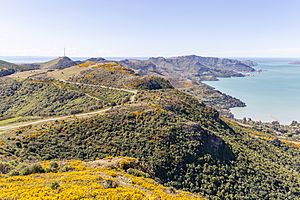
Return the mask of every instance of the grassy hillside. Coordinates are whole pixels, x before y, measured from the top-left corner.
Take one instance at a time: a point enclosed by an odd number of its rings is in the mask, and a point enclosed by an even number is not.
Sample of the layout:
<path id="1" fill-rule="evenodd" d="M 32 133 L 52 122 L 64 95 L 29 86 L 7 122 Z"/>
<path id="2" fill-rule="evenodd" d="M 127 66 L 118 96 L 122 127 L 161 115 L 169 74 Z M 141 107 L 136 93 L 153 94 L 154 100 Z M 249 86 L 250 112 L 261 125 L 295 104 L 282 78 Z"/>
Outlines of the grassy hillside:
<path id="1" fill-rule="evenodd" d="M 151 179 L 147 178 L 148 175 L 134 168 L 138 165 L 138 160 L 130 158 L 106 158 L 106 159 L 89 162 L 84 162 L 75 160 L 71 161 L 51 162 L 44 162 L 20 167 L 20 165 L 10 173 L 10 176 L 0 175 L 0 198 L 3 199 L 129 199 L 166 199 L 199 200 L 204 199 L 199 196 L 187 192 L 179 191 L 169 188 L 163 186 Z M 24 174 L 16 176 L 19 172 Z"/>
<path id="2" fill-rule="evenodd" d="M 62 69 L 77 65 L 78 63 L 67 57 L 59 57 L 52 60 L 46 62 L 38 63 L 24 64 L 27 66 L 36 69 L 52 69 L 50 70 L 57 69 Z"/>
<path id="3" fill-rule="evenodd" d="M 169 82 L 162 78 L 152 76 L 144 77 L 138 75 L 131 69 L 124 67 L 118 63 L 114 62 L 100 63 L 87 62 L 78 65 L 83 68 L 89 67 L 89 69 L 82 71 L 77 75 L 72 76 L 68 80 L 70 81 L 83 83 L 88 84 L 102 85 L 110 87 L 129 88 L 139 89 L 144 90 L 149 90 L 167 88 L 173 88 Z"/>
<path id="4" fill-rule="evenodd" d="M 269 141 L 254 137 L 249 133 L 239 128 L 239 125 L 222 121 L 214 110 L 200 103 L 191 96 L 173 89 L 164 89 L 162 90 L 140 91 L 137 97 L 137 104 L 128 105 L 114 109 L 105 115 L 76 120 L 50 123 L 42 126 L 25 128 L 3 135 L 3 147 L 1 151 L 2 157 L 9 158 L 15 157 L 21 160 L 34 160 L 69 159 L 92 160 L 112 155 L 136 157 L 140 159 L 146 172 L 153 178 L 158 179 L 167 185 L 179 189 L 183 189 L 199 193 L 212 199 L 241 199 L 245 198 L 254 199 L 296 199 L 299 195 L 300 182 L 299 167 L 300 160 L 299 149 L 288 145 L 278 146 Z"/>
<path id="5" fill-rule="evenodd" d="M 54 116 L 75 114 L 99 109 L 108 106 L 120 104 L 124 102 L 129 101 L 130 93 L 126 92 L 97 87 L 79 86 L 72 84 L 63 83 L 58 81 L 41 81 L 33 80 L 17 81 L 10 79 L 0 79 L 0 120 L 22 116 Z"/>
<path id="6" fill-rule="evenodd" d="M 16 69 L 21 69 L 22 67 L 18 65 L 11 63 L 1 60 L 0 59 L 0 64 L 1 68 L 6 68 L 13 69 L 18 70 Z"/>
<path id="7" fill-rule="evenodd" d="M 69 79 L 71 81 L 84 83 L 89 84 L 95 84 L 109 86 L 120 87 L 124 87 L 124 85 L 132 80 L 137 78 L 139 76 L 135 75 L 135 74 L 133 70 L 123 67 L 120 64 L 113 62 L 109 63 L 102 63 L 96 64 L 84 71 L 80 72 L 80 74 L 74 76 Z M 83 68 L 88 67 L 82 64 L 80 66 Z"/>
<path id="8" fill-rule="evenodd" d="M 82 113 L 90 108 L 88 105 L 99 106 L 93 102 L 114 102 L 119 105 L 101 115 L 95 115 L 84 118 L 75 118 L 71 120 L 55 121 L 41 125 L 29 126 L 0 134 L 0 157 L 2 161 L 2 171 L 8 171 L 11 162 L 27 162 L 74 159 L 78 160 L 91 161 L 108 156 L 125 156 L 138 158 L 141 162 L 140 169 L 150 175 L 150 177 L 168 186 L 200 194 L 210 199 L 297 199 L 300 195 L 300 151 L 298 147 L 287 142 L 278 143 L 267 139 L 250 128 L 246 128 L 228 119 L 221 119 L 218 112 L 212 108 L 207 106 L 192 96 L 171 87 L 168 81 L 155 77 L 140 77 L 131 70 L 123 67 L 116 63 L 95 64 L 79 66 L 87 69 L 69 77 L 69 82 L 63 82 L 55 80 L 28 80 L 21 82 L 10 80 L 1 85 L 2 96 L 6 100 L 2 107 L 7 108 L 4 113 L 9 113 L 11 102 L 22 111 L 26 108 L 30 108 L 32 113 L 60 113 L 62 107 L 65 113 L 73 109 L 82 109 Z M 106 91 L 109 87 L 138 89 L 133 102 L 122 104 L 128 100 L 128 94 L 123 91 L 116 90 L 117 94 Z M 74 104 L 73 98 L 59 98 L 73 96 L 77 94 L 84 94 L 77 97 L 90 99 L 86 104 Z M 71 102 L 73 106 L 64 107 Z M 12 114 L 18 112 L 12 109 Z M 27 103 L 32 106 L 26 107 Z"/>

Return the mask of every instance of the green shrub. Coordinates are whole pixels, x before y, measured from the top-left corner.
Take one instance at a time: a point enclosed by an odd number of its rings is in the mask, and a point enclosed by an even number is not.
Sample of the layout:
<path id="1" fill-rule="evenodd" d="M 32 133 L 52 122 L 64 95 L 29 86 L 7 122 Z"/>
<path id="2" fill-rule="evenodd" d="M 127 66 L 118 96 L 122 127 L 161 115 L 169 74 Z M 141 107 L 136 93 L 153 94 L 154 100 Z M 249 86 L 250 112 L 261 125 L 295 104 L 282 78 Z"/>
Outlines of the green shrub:
<path id="1" fill-rule="evenodd" d="M 15 170 L 11 170 L 9 173 L 10 176 L 16 176 L 20 175 L 20 172 L 18 170 L 14 169 Z"/>
<path id="2" fill-rule="evenodd" d="M 56 181 L 55 181 L 51 183 L 50 188 L 53 190 L 55 190 L 59 188 L 60 186 L 60 184 Z"/>
<path id="3" fill-rule="evenodd" d="M 54 161 L 51 161 L 50 165 L 50 169 L 48 169 L 52 172 L 57 172 L 59 167 L 58 163 Z"/>
<path id="4" fill-rule="evenodd" d="M 39 164 L 34 164 L 30 166 L 30 174 L 41 173 L 45 173 L 45 169 Z"/>
<path id="5" fill-rule="evenodd" d="M 39 164 L 31 164 L 33 165 L 27 164 L 18 164 L 20 165 L 16 166 L 14 170 L 13 170 L 9 173 L 11 176 L 20 175 L 24 176 L 26 175 L 38 173 L 44 173 L 47 171 Z"/>
<path id="6" fill-rule="evenodd" d="M 21 168 L 20 171 L 20 175 L 24 176 L 27 175 L 31 174 L 31 170 L 29 166 L 25 166 Z"/>
<path id="7" fill-rule="evenodd" d="M 10 172 L 14 167 L 11 163 L 7 162 L 0 162 L 0 174 L 6 174 Z"/>
<path id="8" fill-rule="evenodd" d="M 59 170 L 60 172 L 64 172 L 73 171 L 74 170 L 71 166 L 67 165 L 63 165 Z"/>
<path id="9" fill-rule="evenodd" d="M 150 175 L 149 174 L 139 170 L 131 168 L 130 167 L 127 171 L 127 173 L 128 173 L 135 176 L 147 178 L 150 178 Z"/>

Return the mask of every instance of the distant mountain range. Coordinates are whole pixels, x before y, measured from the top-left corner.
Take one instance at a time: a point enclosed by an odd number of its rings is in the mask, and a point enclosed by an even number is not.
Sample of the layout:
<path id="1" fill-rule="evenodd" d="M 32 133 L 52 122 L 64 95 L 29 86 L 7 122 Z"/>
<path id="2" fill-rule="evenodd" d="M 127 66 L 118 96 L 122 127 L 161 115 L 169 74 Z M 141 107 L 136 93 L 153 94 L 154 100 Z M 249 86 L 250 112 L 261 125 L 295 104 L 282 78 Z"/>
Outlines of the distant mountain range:
<path id="1" fill-rule="evenodd" d="M 167 58 L 161 57 L 152 57 L 147 60 L 129 59 L 118 61 L 120 64 L 133 69 L 142 75 L 151 74 L 161 75 L 171 77 L 182 77 L 194 80 L 217 80 L 217 77 L 242 77 L 246 73 L 255 71 L 254 67 L 255 63 L 251 61 L 241 61 L 234 59 L 230 59 L 210 57 L 204 57 L 193 55 L 183 56 Z M 60 57 L 43 63 L 33 63 L 18 65 L 2 61 L 0 63 L 1 76 L 9 75 L 17 71 L 35 69 L 64 69 L 87 61 L 98 62 L 108 62 L 110 61 L 103 58 L 93 58 L 83 61 L 74 61 L 67 57 Z"/>
<path id="2" fill-rule="evenodd" d="M 128 67 L 132 68 L 136 70 L 141 74 L 145 74 L 154 73 L 166 76 L 172 77 L 176 77 L 187 78 L 193 80 L 217 80 L 217 77 L 243 77 L 245 73 L 252 72 L 256 70 L 252 67 L 257 64 L 251 61 L 241 61 L 233 59 L 229 59 L 210 57 L 204 57 L 193 55 L 183 56 L 167 58 L 160 57 L 152 58 L 147 59 L 149 60 L 144 60 L 128 59 L 119 62 Z"/>

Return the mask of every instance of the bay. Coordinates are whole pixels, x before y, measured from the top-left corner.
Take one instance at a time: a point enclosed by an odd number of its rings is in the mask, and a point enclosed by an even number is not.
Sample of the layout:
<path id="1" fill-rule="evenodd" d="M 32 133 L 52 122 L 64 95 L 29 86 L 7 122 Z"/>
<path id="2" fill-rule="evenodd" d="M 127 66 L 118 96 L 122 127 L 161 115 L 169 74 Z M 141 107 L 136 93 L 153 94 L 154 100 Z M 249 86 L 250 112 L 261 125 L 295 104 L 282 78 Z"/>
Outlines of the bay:
<path id="1" fill-rule="evenodd" d="M 244 77 L 222 78 L 218 81 L 208 81 L 204 82 L 220 91 L 240 99 L 248 105 L 242 108 L 232 108 L 231 110 L 235 117 L 239 119 L 246 117 L 255 120 L 259 120 L 267 122 L 278 121 L 284 124 L 289 124 L 292 120 L 300 121 L 300 65 L 289 64 L 290 61 L 296 60 L 300 60 L 300 59 L 258 58 L 250 58 L 259 64 L 254 68 L 263 70 L 259 72 L 252 73 L 248 76 Z M 11 62 L 18 63 L 45 62 L 55 58 L 56 57 L 20 56 L 0 56 L 1 59 Z M 118 60 L 127 59 L 127 57 L 108 57 L 109 60 Z M 71 57 L 75 60 L 84 60 L 88 57 Z M 145 58 L 137 58 L 140 59 L 147 59 Z"/>
<path id="2" fill-rule="evenodd" d="M 252 73 L 248 76 L 244 77 L 224 78 L 220 78 L 220 81 L 206 81 L 205 83 L 225 93 L 240 99 L 248 106 L 241 108 L 232 108 L 231 110 L 236 118 L 241 119 L 244 117 L 250 118 L 254 120 L 260 120 L 265 122 L 278 121 L 283 124 L 289 124 L 292 120 L 300 121 L 300 65 L 289 64 L 293 59 L 281 59 L 270 58 L 266 59 L 252 59 L 259 64 L 254 68 L 263 70 L 259 72 Z"/>

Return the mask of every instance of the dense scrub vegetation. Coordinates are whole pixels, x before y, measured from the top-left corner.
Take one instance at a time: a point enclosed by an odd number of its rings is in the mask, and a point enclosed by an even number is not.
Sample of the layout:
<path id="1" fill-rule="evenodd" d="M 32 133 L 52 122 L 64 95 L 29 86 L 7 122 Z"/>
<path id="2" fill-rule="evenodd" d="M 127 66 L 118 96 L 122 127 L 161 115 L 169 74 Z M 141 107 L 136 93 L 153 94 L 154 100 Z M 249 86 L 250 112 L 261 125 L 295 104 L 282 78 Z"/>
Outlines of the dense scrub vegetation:
<path id="1" fill-rule="evenodd" d="M 149 176 L 163 183 L 167 186 L 199 193 L 211 199 L 297 199 L 300 195 L 300 152 L 298 148 L 280 140 L 269 140 L 264 137 L 229 120 L 220 118 L 217 111 L 199 102 L 196 98 L 172 88 L 169 82 L 157 77 L 142 77 L 135 74 L 132 70 L 125 68 L 119 64 L 110 62 L 91 65 L 78 75 L 70 78 L 70 82 L 26 80 L 21 82 L 8 79 L 0 79 L 0 109 L 1 119 L 19 116 L 44 116 L 68 114 L 87 111 L 110 105 L 127 103 L 130 93 L 101 87 L 105 86 L 109 87 L 139 89 L 134 102 L 115 107 L 104 115 L 61 121 L 56 121 L 38 126 L 30 126 L 4 133 L 0 135 L 0 173 L 15 175 L 33 174 L 32 178 L 37 177 L 41 186 L 35 192 L 45 191 L 50 193 L 59 188 L 66 189 L 60 185 L 61 178 L 66 183 L 65 176 L 72 180 L 73 172 L 62 172 L 57 168 L 58 176 L 53 177 L 51 173 L 47 174 L 49 168 L 42 165 L 20 165 L 19 163 L 33 162 L 37 160 L 74 159 L 89 161 L 108 156 L 126 156 L 138 158 L 142 162 L 138 169 L 126 169 L 129 173 L 145 177 Z M 91 173 L 87 176 L 75 170 L 76 180 L 81 180 L 73 188 L 71 184 L 66 186 L 90 195 L 86 190 L 97 188 L 102 191 L 98 194 L 106 194 L 99 182 L 94 185 L 90 180 Z M 0 179 L 0 183 L 7 189 L 7 181 L 14 180 L 14 177 Z M 57 181 L 49 186 L 43 180 L 53 178 Z M 123 195 L 123 188 L 116 187 L 115 194 Z M 3 195 L 17 193 L 18 187 L 13 191 L 7 190 Z M 62 195 L 69 194 L 75 194 L 67 189 Z M 110 187 L 114 182 L 104 183 Z M 18 177 L 21 182 L 28 180 Z M 86 180 L 85 184 L 79 184 Z"/>
<path id="2" fill-rule="evenodd" d="M 84 93 L 101 101 L 104 106 L 117 105 L 119 104 L 128 102 L 130 98 L 132 95 L 132 93 L 120 90 L 116 90 L 102 87 L 95 85 L 84 85 L 74 84 L 70 82 L 64 83 L 66 82 L 56 82 L 56 84 L 63 88 L 67 89 Z"/>
<path id="3" fill-rule="evenodd" d="M 274 136 L 275 137 L 285 138 L 289 140 L 292 140 L 298 142 L 300 148 L 300 123 L 296 121 L 292 121 L 290 125 L 280 124 L 278 121 L 268 122 L 254 121 L 249 118 L 247 119 L 245 118 L 239 121 L 242 123 L 251 126 L 258 131 L 262 131 Z"/>
<path id="4" fill-rule="evenodd" d="M 130 94 L 126 92 L 97 87 L 80 86 L 53 81 L 37 81 L 33 80 L 17 81 L 10 79 L 0 79 L 0 120 L 22 116 L 39 116 L 68 115 L 96 110 L 107 106 L 119 104 L 128 101 Z"/>
<path id="5" fill-rule="evenodd" d="M 126 68 L 122 67 L 120 64 L 116 63 L 100 63 L 92 66 L 92 69 L 90 69 L 80 72 L 80 74 L 70 78 L 70 81 L 78 82 L 82 83 L 100 85 L 111 87 L 115 87 L 124 88 L 126 85 L 126 83 L 131 82 L 132 79 L 136 79 L 138 77 L 134 72 L 133 70 Z"/>
<path id="6" fill-rule="evenodd" d="M 179 191 L 165 187 L 150 179 L 135 175 L 131 171 L 139 171 L 135 169 L 126 167 L 133 167 L 137 165 L 137 160 L 130 158 L 107 158 L 107 159 L 90 162 L 75 161 L 53 162 L 44 162 L 33 165 L 29 167 L 36 170 L 31 172 L 32 175 L 24 174 L 21 176 L 16 176 L 12 174 L 9 176 L 0 175 L 0 199 L 88 199 L 173 199 L 180 199 L 185 200 L 202 199 L 201 197 L 187 192 Z"/>
<path id="7" fill-rule="evenodd" d="M 70 81 L 83 83 L 88 84 L 92 84 L 106 86 L 111 87 L 124 88 L 128 88 L 146 90 L 156 90 L 160 89 L 173 88 L 169 81 L 165 79 L 159 77 L 151 76 L 143 77 L 138 75 L 131 69 L 124 67 L 118 63 L 113 62 L 105 63 L 99 63 L 97 64 L 89 62 L 86 62 L 78 66 L 82 67 L 86 67 L 92 64 L 92 68 L 88 70 L 82 71 L 79 75 L 71 77 Z"/>
<path id="8" fill-rule="evenodd" d="M 163 78 L 152 76 L 147 76 L 138 79 L 134 81 L 133 80 L 131 84 L 127 84 L 130 86 L 134 88 L 136 88 L 142 90 L 155 90 L 164 89 L 173 88 L 173 87 L 170 82 Z"/>
<path id="9" fill-rule="evenodd" d="M 287 146 L 277 146 L 270 142 L 252 136 L 237 125 L 222 121 L 216 111 L 200 103 L 191 96 L 173 89 L 162 89 L 164 90 L 140 91 L 137 97 L 138 103 L 115 108 L 105 115 L 76 120 L 55 122 L 38 127 L 21 129 L 9 134 L 4 141 L 0 152 L 2 156 L 9 158 L 16 157 L 22 160 L 33 160 L 70 159 L 92 160 L 110 155 L 136 157 L 142 160 L 144 170 L 154 178 L 157 178 L 168 186 L 200 193 L 212 199 L 241 199 L 245 198 L 252 199 L 295 199 L 299 197 L 300 180 L 299 169 L 300 158 L 298 149 Z"/>

